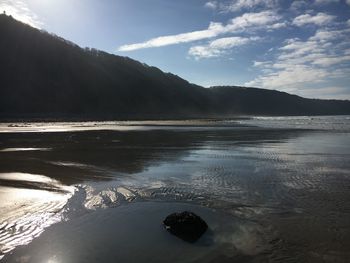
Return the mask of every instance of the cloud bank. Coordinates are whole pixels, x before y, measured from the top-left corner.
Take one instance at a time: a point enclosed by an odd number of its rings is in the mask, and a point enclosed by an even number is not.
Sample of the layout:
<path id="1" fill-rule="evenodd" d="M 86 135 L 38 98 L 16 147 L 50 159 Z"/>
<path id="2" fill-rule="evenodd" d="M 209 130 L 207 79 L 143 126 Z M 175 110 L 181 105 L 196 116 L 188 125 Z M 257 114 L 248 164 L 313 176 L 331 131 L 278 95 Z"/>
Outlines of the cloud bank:
<path id="1" fill-rule="evenodd" d="M 265 72 L 253 80 L 244 84 L 248 86 L 258 86 L 271 89 L 280 89 L 282 86 L 285 91 L 297 93 L 309 84 L 321 83 L 325 83 L 331 79 L 341 78 L 345 78 L 350 75 L 350 70 L 348 66 L 350 61 L 350 44 L 347 37 L 350 33 L 350 28 L 345 28 L 340 30 L 332 30 L 320 29 L 315 34 L 304 41 L 296 38 L 286 40 L 283 46 L 279 47 L 275 60 L 261 61 L 255 61 L 254 66 Z M 344 49 L 344 45 L 349 48 Z"/>

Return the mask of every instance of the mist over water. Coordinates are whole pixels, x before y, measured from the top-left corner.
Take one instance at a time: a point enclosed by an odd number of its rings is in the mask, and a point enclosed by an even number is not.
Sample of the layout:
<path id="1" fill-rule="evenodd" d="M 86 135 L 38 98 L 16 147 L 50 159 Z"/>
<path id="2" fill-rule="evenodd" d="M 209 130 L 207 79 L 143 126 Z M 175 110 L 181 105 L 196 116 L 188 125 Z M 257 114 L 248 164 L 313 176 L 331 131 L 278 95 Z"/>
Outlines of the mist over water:
<path id="1" fill-rule="evenodd" d="M 0 128 L 0 190 L 1 200 L 0 235 L 0 255 L 4 262 L 46 262 L 50 260 L 56 262 L 104 262 L 126 261 L 131 262 L 163 262 L 171 256 L 174 262 L 223 262 L 227 261 L 244 262 L 345 262 L 349 259 L 350 229 L 350 118 L 346 116 L 326 117 L 272 117 L 240 118 L 229 120 L 60 123 L 1 123 Z M 160 223 L 168 213 L 184 210 L 193 210 L 209 222 L 210 231 L 195 245 L 183 243 L 164 231 Z"/>

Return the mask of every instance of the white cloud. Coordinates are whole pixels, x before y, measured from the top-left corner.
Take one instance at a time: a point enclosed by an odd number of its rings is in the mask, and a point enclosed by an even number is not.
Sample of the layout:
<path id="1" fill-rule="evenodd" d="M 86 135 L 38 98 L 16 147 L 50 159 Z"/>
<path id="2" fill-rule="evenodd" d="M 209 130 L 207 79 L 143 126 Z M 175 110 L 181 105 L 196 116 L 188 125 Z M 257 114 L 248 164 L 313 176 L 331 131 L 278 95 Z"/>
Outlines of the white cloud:
<path id="1" fill-rule="evenodd" d="M 191 47 L 189 51 L 189 54 L 197 59 L 204 58 L 217 57 L 222 55 L 226 53 L 226 51 L 231 49 L 234 47 L 241 46 L 246 44 L 252 41 L 258 40 L 260 38 L 253 38 L 255 37 L 250 38 L 240 37 L 225 37 L 227 38 L 222 38 L 212 41 L 207 45 L 200 45 Z"/>
<path id="2" fill-rule="evenodd" d="M 316 92 L 315 93 L 315 89 L 309 88 L 301 88 L 296 91 L 299 94 L 305 97 L 310 98 L 332 99 L 350 99 L 350 90 L 344 87 L 334 86 L 330 87 L 326 86 L 324 87 L 318 87 Z"/>
<path id="3" fill-rule="evenodd" d="M 270 64 L 270 62 L 255 61 L 254 62 L 254 67 L 262 67 Z"/>
<path id="4" fill-rule="evenodd" d="M 315 4 L 323 5 L 325 4 L 336 3 L 340 2 L 340 0 L 315 0 Z"/>
<path id="5" fill-rule="evenodd" d="M 259 28 L 263 28 L 268 25 L 271 25 L 280 20 L 281 18 L 276 12 L 272 11 L 261 11 L 263 12 L 255 13 L 246 13 L 242 15 L 231 20 L 231 21 L 227 26 L 228 30 L 233 32 L 253 27 Z"/>
<path id="6" fill-rule="evenodd" d="M 334 30 L 318 30 L 315 34 L 304 41 L 296 38 L 286 40 L 282 46 L 277 51 L 275 59 L 266 61 L 255 61 L 254 66 L 262 72 L 258 77 L 244 84 L 248 86 L 257 86 L 270 89 L 278 89 L 302 95 L 307 95 L 307 89 L 312 87 L 317 83 L 325 83 L 331 79 L 348 79 L 350 75 L 348 67 L 350 60 L 350 53 L 349 55 L 350 44 L 348 41 L 348 36 L 350 32 L 349 28 Z"/>
<path id="7" fill-rule="evenodd" d="M 344 28 L 346 29 L 332 30 L 321 29 L 316 31 L 315 35 L 311 36 L 308 40 L 319 41 L 322 43 L 339 40 L 347 38 L 350 33 L 350 28 Z M 349 41 L 348 44 L 350 44 Z"/>
<path id="8" fill-rule="evenodd" d="M 334 31 L 322 30 L 318 30 L 314 36 L 310 37 L 310 40 L 321 41 L 321 42 L 328 41 L 334 39 L 335 39 L 341 36 L 342 32 L 340 31 Z"/>
<path id="9" fill-rule="evenodd" d="M 264 88 L 275 89 L 283 89 L 287 91 L 292 91 L 293 87 L 310 82 L 315 83 L 322 82 L 327 75 L 327 71 L 324 69 L 316 69 L 309 66 L 294 65 L 290 65 L 287 69 L 283 69 L 258 78 L 252 81 L 245 83 L 245 85 L 250 86 L 260 86 Z"/>
<path id="10" fill-rule="evenodd" d="M 349 6 L 350 4 L 350 0 L 346 0 L 346 2 Z"/>
<path id="11" fill-rule="evenodd" d="M 350 61 L 350 55 L 346 55 L 348 56 L 332 56 L 319 58 L 313 61 L 312 63 L 318 65 L 325 67 L 345 62 Z"/>
<path id="12" fill-rule="evenodd" d="M 206 3 L 205 6 L 206 8 L 213 9 L 213 10 L 217 9 L 218 5 L 217 1 L 210 1 Z"/>
<path id="13" fill-rule="evenodd" d="M 235 12 L 243 10 L 250 10 L 258 7 L 269 8 L 274 8 L 278 6 L 278 0 L 234 0 L 227 4 L 223 4 L 221 5 L 221 9 L 222 11 L 231 12 Z"/>
<path id="14" fill-rule="evenodd" d="M 294 1 L 293 1 L 290 7 L 291 10 L 296 11 L 300 11 L 298 10 L 302 9 L 308 5 L 309 3 L 303 0 L 296 0 Z"/>
<path id="15" fill-rule="evenodd" d="M 309 14 L 305 14 L 298 16 L 293 20 L 293 24 L 297 26 L 302 26 L 308 24 L 314 24 L 319 26 L 328 24 L 334 20 L 335 18 L 335 16 L 330 15 L 323 13 L 318 13 L 318 14 L 313 16 Z"/>
<path id="16" fill-rule="evenodd" d="M 12 16 L 16 19 L 31 26 L 38 28 L 40 28 L 43 24 L 35 13 L 31 10 L 29 8 L 26 2 L 21 0 L 15 0 L 17 1 L 9 0 L 1 0 L 0 3 L 0 10 L 1 14 L 4 10 L 5 11 L 7 15 L 11 15 Z"/>
<path id="17" fill-rule="evenodd" d="M 206 39 L 215 37 L 221 34 L 225 31 L 225 27 L 220 23 L 214 23 L 212 22 L 206 30 L 195 31 L 191 32 L 174 35 L 164 36 L 154 38 L 145 42 L 127 45 L 124 45 L 119 48 L 119 51 L 131 51 L 139 49 L 149 48 L 154 47 L 158 47 L 176 44 L 190 42 L 198 40 Z"/>
<path id="18" fill-rule="evenodd" d="M 288 24 L 285 20 L 284 22 L 280 22 L 267 26 L 267 29 L 277 29 L 284 28 L 288 26 Z"/>
<path id="19" fill-rule="evenodd" d="M 342 69 L 341 75 L 337 76 L 337 72 L 332 73 L 332 76 L 329 76 L 327 69 L 322 68 L 304 67 L 296 66 L 286 70 L 268 74 L 258 80 L 255 80 L 245 83 L 245 86 L 259 86 L 262 81 L 267 85 L 263 88 L 282 90 L 294 94 L 309 98 L 338 99 L 350 99 L 350 90 L 346 87 L 329 87 L 328 77 L 345 77 L 344 74 L 350 74 Z"/>
<path id="20" fill-rule="evenodd" d="M 323 46 L 318 43 L 315 41 L 302 41 L 298 39 L 290 39 L 286 41 L 286 45 L 283 46 L 279 49 L 285 52 L 280 54 L 278 58 L 286 60 L 287 59 L 291 59 L 297 57 L 303 56 L 303 59 L 306 54 L 323 52 L 324 51 Z"/>
<path id="21" fill-rule="evenodd" d="M 247 30 L 251 31 L 269 28 L 273 30 L 272 26 L 280 21 L 281 17 L 272 11 L 262 11 L 264 12 L 252 13 L 246 13 L 240 16 L 236 17 L 232 19 L 225 25 L 221 23 L 217 23 L 211 22 L 208 29 L 173 35 L 157 37 L 144 42 L 133 44 L 124 45 L 119 47 L 118 51 L 130 51 L 147 48 L 164 46 L 176 44 L 185 43 L 206 39 L 217 37 L 217 36 L 229 33 L 236 33 L 243 32 Z"/>

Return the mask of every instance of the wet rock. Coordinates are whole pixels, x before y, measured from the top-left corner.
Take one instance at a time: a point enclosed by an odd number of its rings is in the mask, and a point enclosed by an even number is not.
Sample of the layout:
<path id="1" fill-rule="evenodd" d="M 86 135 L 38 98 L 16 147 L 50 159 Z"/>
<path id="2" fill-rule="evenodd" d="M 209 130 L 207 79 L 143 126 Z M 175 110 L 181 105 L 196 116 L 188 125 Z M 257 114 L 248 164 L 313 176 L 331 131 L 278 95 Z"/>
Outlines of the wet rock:
<path id="1" fill-rule="evenodd" d="M 180 213 L 174 213 L 167 216 L 163 223 L 167 231 L 176 236 L 188 242 L 192 243 L 196 241 L 204 234 L 208 227 L 205 221 L 201 218 L 192 212 L 185 211 Z"/>

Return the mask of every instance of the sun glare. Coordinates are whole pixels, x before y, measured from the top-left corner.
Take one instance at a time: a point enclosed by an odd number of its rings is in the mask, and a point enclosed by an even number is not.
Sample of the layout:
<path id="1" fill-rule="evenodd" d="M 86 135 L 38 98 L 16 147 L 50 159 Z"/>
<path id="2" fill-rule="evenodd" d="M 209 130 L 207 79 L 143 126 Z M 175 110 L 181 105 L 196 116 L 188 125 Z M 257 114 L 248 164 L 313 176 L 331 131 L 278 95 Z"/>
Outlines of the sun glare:
<path id="1" fill-rule="evenodd" d="M 41 28 L 42 23 L 39 19 L 36 14 L 29 9 L 27 4 L 25 1 L 17 0 L 19 1 L 3 0 L 0 3 L 0 12 L 9 15 L 13 16 L 15 19 L 34 27 L 39 28 Z"/>

